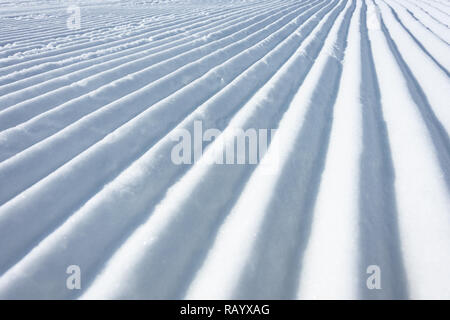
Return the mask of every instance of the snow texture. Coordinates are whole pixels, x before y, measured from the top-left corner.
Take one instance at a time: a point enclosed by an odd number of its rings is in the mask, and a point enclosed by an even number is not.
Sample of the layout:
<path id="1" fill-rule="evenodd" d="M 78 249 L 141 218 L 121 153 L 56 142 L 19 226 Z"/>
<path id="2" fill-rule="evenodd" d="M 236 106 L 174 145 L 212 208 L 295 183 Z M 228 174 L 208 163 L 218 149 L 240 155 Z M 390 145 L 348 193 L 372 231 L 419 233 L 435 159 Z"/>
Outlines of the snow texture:
<path id="1" fill-rule="evenodd" d="M 450 0 L 62 0 L 0 0 L 0 299 L 340 299 L 450 299 Z M 217 129 L 225 133 L 235 128 L 277 129 L 260 165 L 206 165 L 201 161 L 186 166 L 172 163 L 173 134 L 182 129 L 194 132 L 194 122 L 201 121 L 205 129 Z M 66 267 L 77 264 L 81 271 L 81 290 L 68 290 Z M 373 264 L 381 269 L 381 290 L 367 288 L 367 268 Z M 80 6 L 80 29 L 68 28 L 68 6 Z M 278 156 L 278 163 L 268 175 L 262 162 L 272 154 Z M 204 143 L 205 154 L 220 146 L 216 140 Z"/>

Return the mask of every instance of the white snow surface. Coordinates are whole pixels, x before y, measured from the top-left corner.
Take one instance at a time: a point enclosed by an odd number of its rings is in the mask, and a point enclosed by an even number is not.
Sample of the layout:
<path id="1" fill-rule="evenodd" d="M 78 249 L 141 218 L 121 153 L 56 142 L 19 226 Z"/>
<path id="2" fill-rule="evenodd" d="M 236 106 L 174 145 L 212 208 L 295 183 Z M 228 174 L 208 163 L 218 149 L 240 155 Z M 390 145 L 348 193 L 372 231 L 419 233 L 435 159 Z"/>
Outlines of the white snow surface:
<path id="1" fill-rule="evenodd" d="M 0 0 L 0 299 L 450 299 L 450 0 L 437 0 Z M 172 162 L 173 134 L 182 128 L 194 134 L 194 123 L 202 120 L 203 130 L 214 128 L 226 133 L 234 128 L 277 129 L 260 164 L 208 165 L 203 161 L 181 165 Z M 82 289 L 70 290 L 66 284 L 69 265 L 80 266 Z M 80 29 L 67 28 L 68 6 L 80 6 Z M 380 268 L 380 289 L 369 289 L 367 268 L 374 265 Z M 220 140 L 204 141 L 202 159 L 221 147 Z M 269 173 L 264 163 L 271 155 L 279 160 Z"/>

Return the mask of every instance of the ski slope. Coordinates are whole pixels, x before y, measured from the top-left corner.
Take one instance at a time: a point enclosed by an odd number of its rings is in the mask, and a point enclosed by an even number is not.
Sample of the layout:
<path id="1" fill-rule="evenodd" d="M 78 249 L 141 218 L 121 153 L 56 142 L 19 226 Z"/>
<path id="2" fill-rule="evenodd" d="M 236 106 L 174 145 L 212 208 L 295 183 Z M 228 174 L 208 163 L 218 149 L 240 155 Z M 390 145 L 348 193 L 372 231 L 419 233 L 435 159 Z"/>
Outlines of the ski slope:
<path id="1" fill-rule="evenodd" d="M 450 299 L 450 0 L 83 0 L 78 2 L 49 0 L 0 0 L 0 299 L 426 299 Z M 175 133 L 183 129 L 193 133 L 199 120 L 205 129 L 219 129 L 223 135 L 234 128 L 277 129 L 265 154 L 258 164 L 212 165 L 201 162 L 179 165 L 171 161 Z M 80 266 L 81 289 L 69 290 L 66 284 L 68 265 Z M 68 6 L 80 5 L 80 29 L 68 29 Z M 369 266 L 379 266 L 381 288 L 368 289 Z M 203 158 L 224 146 L 212 139 L 203 143 Z M 278 162 L 269 173 L 263 163 L 273 154 Z"/>

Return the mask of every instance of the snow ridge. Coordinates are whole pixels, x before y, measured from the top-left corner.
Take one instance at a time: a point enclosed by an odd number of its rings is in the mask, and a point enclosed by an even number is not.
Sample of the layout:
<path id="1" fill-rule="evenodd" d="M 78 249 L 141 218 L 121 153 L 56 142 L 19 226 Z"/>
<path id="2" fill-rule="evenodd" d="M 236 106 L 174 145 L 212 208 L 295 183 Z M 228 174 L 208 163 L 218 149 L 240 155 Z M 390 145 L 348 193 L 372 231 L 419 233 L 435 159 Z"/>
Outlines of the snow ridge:
<path id="1" fill-rule="evenodd" d="M 0 298 L 113 299 L 364 299 L 450 298 L 450 78 L 450 2 L 442 0 L 392 0 L 128 1 L 81 1 L 81 29 L 66 28 L 68 1 L 0 1 L 0 36 Z M 207 165 L 201 161 L 186 166 L 172 163 L 173 135 L 183 129 L 195 135 L 195 123 L 200 121 L 206 129 L 220 129 L 222 137 L 236 128 L 277 129 L 259 165 Z M 68 290 L 66 267 L 77 264 L 82 272 L 82 290 Z M 381 290 L 367 288 L 367 268 L 373 264 L 381 268 Z M 223 147 L 218 139 L 204 142 L 204 157 Z M 264 164 L 270 156 L 278 156 L 277 166 L 268 174 Z"/>

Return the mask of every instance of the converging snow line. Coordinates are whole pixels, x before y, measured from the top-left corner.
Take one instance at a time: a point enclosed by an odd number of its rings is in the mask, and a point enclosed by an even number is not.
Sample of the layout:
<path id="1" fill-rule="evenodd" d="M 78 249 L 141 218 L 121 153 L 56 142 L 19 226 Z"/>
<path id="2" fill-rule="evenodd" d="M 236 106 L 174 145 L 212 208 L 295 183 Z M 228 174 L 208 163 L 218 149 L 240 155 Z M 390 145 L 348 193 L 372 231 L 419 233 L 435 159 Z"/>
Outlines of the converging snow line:
<path id="1" fill-rule="evenodd" d="M 450 1 L 437 0 L 257 0 L 79 1 L 75 12 L 70 1 L 0 1 L 0 299 L 118 299 L 450 299 Z M 240 163 L 239 150 L 228 159 L 230 142 L 223 142 L 238 128 L 247 132 L 273 129 L 266 148 L 259 144 L 258 164 Z M 172 156 L 180 145 L 179 132 L 192 138 L 193 162 L 178 164 Z M 206 162 L 217 154 L 226 154 L 227 164 Z"/>

